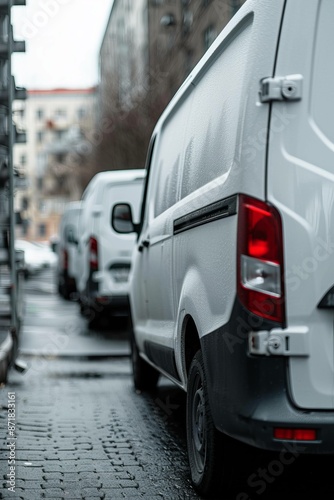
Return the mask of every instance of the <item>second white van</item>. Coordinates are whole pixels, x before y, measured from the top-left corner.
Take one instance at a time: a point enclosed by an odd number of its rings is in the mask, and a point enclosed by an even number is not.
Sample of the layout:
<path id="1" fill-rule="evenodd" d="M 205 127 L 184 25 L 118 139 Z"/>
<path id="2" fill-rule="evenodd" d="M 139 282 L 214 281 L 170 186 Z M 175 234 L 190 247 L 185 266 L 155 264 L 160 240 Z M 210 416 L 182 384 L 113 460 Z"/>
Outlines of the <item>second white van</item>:
<path id="1" fill-rule="evenodd" d="M 121 235 L 115 232 L 111 225 L 112 207 L 115 203 L 130 203 L 135 218 L 139 218 L 139 209 L 146 172 L 144 169 L 133 169 L 102 172 L 95 175 L 88 185 L 82 197 L 83 207 L 80 215 L 79 226 L 78 257 L 78 276 L 77 285 L 81 310 L 87 318 L 90 326 L 97 326 L 104 316 L 127 316 L 129 310 L 128 301 L 128 280 L 132 252 L 136 237 L 132 234 Z"/>

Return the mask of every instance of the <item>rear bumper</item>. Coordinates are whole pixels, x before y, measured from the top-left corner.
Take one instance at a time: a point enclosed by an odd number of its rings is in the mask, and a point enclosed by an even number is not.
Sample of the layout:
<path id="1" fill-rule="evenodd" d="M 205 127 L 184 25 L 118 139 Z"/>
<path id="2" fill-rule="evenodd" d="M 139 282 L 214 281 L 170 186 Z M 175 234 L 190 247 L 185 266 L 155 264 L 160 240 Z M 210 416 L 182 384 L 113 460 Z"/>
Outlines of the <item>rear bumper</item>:
<path id="1" fill-rule="evenodd" d="M 120 291 L 116 289 L 114 293 L 110 288 L 107 293 L 101 292 L 100 282 L 94 280 L 93 277 L 94 272 L 90 272 L 86 287 L 85 293 L 81 294 L 80 299 L 83 304 L 93 309 L 98 314 L 109 314 L 113 316 L 127 316 L 130 310 L 129 303 L 128 293 Z"/>
<path id="2" fill-rule="evenodd" d="M 96 314 L 104 314 L 114 316 L 128 316 L 130 309 L 129 304 L 129 300 L 127 295 L 118 296 L 116 295 L 110 296 L 100 295 L 96 293 L 87 298 L 87 296 L 81 297 L 81 303 L 91 309 L 93 309 Z"/>
<path id="3" fill-rule="evenodd" d="M 307 411 L 298 409 L 289 397 L 288 370 L 287 358 L 276 356 L 249 356 L 248 351 L 248 332 L 255 329 L 253 320 L 236 301 L 229 323 L 202 338 L 202 349 L 208 382 L 209 398 L 215 426 L 221 431 L 244 442 L 262 449 L 281 451 L 286 445 L 298 447 L 298 453 L 334 453 L 334 411 Z M 316 430 L 317 441 L 286 441 L 274 439 L 274 427 L 311 428 Z M 271 329 L 278 326 L 261 323 L 261 329 Z"/>

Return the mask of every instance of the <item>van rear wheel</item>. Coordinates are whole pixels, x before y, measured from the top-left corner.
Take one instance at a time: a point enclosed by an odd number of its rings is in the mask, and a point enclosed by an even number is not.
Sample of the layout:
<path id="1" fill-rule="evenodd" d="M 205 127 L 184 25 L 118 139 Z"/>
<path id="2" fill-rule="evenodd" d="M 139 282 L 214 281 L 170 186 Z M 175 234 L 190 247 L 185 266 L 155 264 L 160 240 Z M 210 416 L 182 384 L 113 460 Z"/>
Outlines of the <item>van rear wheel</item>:
<path id="1" fill-rule="evenodd" d="M 159 376 L 159 372 L 150 365 L 143 359 L 140 357 L 138 348 L 135 341 L 133 333 L 132 332 L 130 336 L 131 352 L 132 370 L 133 376 L 133 381 L 135 389 L 139 391 L 149 391 L 155 389 L 158 382 Z"/>
<path id="2" fill-rule="evenodd" d="M 211 495 L 225 493 L 230 490 L 234 483 L 235 469 L 239 470 L 242 459 L 237 450 L 239 446 L 237 442 L 217 431 L 214 425 L 209 406 L 207 384 L 204 367 L 202 352 L 199 350 L 194 357 L 189 370 L 187 397 L 187 412 L 186 416 L 187 428 L 187 440 L 188 456 L 192 481 L 196 490 L 206 498 L 212 498 Z M 239 455 L 238 464 L 235 463 Z"/>

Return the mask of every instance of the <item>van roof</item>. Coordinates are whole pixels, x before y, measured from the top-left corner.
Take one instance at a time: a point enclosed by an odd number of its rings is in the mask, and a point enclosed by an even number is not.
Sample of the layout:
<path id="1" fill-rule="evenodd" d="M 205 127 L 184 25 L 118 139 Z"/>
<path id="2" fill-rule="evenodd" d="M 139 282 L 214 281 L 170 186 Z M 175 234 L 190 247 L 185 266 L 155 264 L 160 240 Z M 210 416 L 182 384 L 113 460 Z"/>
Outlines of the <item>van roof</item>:
<path id="1" fill-rule="evenodd" d="M 140 179 L 140 180 L 144 178 L 146 174 L 146 169 L 129 169 L 127 170 L 116 170 L 100 172 L 95 175 L 92 180 L 94 182 L 97 180 L 105 182 L 111 181 L 116 182 L 122 182 L 126 180 L 135 180 Z"/>

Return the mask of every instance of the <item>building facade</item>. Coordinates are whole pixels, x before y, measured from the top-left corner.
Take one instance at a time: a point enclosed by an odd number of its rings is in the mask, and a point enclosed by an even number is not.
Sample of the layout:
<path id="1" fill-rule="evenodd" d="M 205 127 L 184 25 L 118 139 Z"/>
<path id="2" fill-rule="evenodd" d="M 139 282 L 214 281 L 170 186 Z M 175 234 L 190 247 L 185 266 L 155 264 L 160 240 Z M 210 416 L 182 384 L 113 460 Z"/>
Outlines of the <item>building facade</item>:
<path id="1" fill-rule="evenodd" d="M 157 94 L 164 94 L 166 102 L 171 98 L 214 40 L 245 0 L 115 0 L 113 6 L 102 43 L 100 53 L 100 101 L 115 110 L 124 107 L 128 107 L 149 90 L 153 98 Z"/>
<path id="2" fill-rule="evenodd" d="M 17 169 L 26 179 L 26 189 L 17 193 L 15 203 L 16 209 L 21 215 L 21 224 L 17 231 L 20 236 L 33 240 L 47 240 L 57 233 L 59 221 L 66 203 L 80 198 L 82 191 L 82 186 L 80 180 L 82 166 L 90 152 L 94 139 L 91 135 L 95 124 L 96 98 L 96 88 L 82 89 L 29 90 L 27 99 L 23 104 L 18 101 L 14 103 L 14 118 L 18 128 L 27 130 L 27 137 L 26 144 L 17 144 L 14 149 L 14 164 Z"/>
<path id="3" fill-rule="evenodd" d="M 147 0 L 115 0 L 110 14 L 100 51 L 99 59 L 100 81 L 100 101 L 104 109 L 118 107 L 129 109 L 138 97 L 147 91 L 148 43 L 148 7 Z"/>

